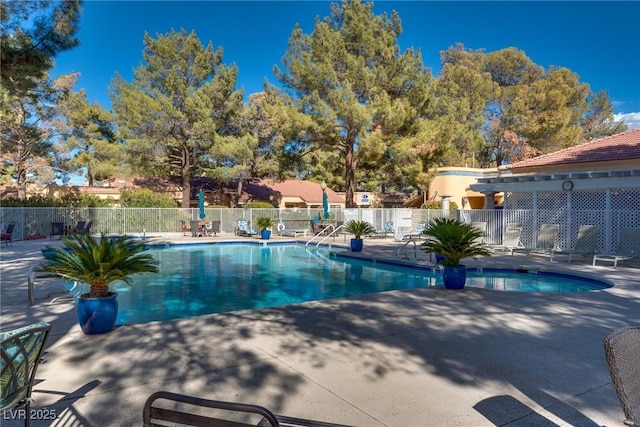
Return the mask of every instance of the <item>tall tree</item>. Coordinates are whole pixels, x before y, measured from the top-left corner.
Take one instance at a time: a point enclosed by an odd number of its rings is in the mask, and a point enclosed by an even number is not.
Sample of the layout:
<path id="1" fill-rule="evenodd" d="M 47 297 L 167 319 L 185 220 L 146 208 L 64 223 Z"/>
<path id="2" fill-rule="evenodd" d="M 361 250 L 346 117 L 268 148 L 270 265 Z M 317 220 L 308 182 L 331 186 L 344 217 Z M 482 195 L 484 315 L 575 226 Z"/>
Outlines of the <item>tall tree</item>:
<path id="1" fill-rule="evenodd" d="M 557 150 L 576 144 L 582 140 L 582 132 L 580 121 L 587 108 L 588 85 L 580 82 L 576 74 L 565 68 L 552 68 L 545 70 L 531 61 L 523 52 L 512 47 L 487 54 L 486 69 L 500 88 L 500 92 L 488 106 L 492 115 L 487 130 L 487 143 L 484 148 L 484 158 L 493 158 L 497 166 L 502 164 Z"/>
<path id="2" fill-rule="evenodd" d="M 248 110 L 253 133 L 257 138 L 257 150 L 252 162 L 252 175 L 259 177 L 268 177 L 276 179 L 299 178 L 304 178 L 323 175 L 329 184 L 335 187 L 335 182 L 331 182 L 330 178 L 325 175 L 318 156 L 319 151 L 314 151 L 310 141 L 316 133 L 313 121 L 309 116 L 298 110 L 293 100 L 282 91 L 265 81 L 265 91 L 249 95 Z"/>
<path id="3" fill-rule="evenodd" d="M 55 177 L 55 169 L 53 146 L 54 129 L 52 122 L 56 115 L 56 107 L 68 94 L 75 83 L 76 75 L 64 75 L 51 82 L 48 78 L 36 80 L 36 85 L 27 91 L 20 91 L 21 95 L 11 92 L 3 86 L 0 90 L 0 123 L 1 147 L 0 156 L 2 160 L 2 177 L 8 177 L 18 185 L 18 198 L 23 199 L 27 197 L 26 188 L 28 181 L 44 183 L 52 182 Z"/>
<path id="4" fill-rule="evenodd" d="M 615 120 L 613 108 L 608 93 L 602 90 L 594 94 L 591 93 L 588 98 L 588 109 L 582 118 L 581 123 L 585 141 L 602 138 L 626 131 L 628 128 L 624 122 Z"/>
<path id="5" fill-rule="evenodd" d="M 192 176 L 200 176 L 213 168 L 225 168 L 234 162 L 233 156 L 238 154 L 229 148 L 234 137 L 243 138 L 241 124 L 243 91 L 235 91 L 238 69 L 234 66 L 224 66 L 221 47 L 215 51 L 211 42 L 204 48 L 194 31 L 188 34 L 184 29 L 153 37 L 144 34 L 144 62 L 134 71 L 134 79 L 127 83 L 119 74 L 113 79 L 110 95 L 117 122 L 129 152 L 129 160 L 136 169 L 148 174 L 180 177 L 182 182 L 182 207 L 189 207 Z M 248 143 L 240 139 L 236 141 L 240 145 Z"/>
<path id="6" fill-rule="evenodd" d="M 423 66 L 420 52 L 410 49 L 401 54 L 396 40 L 401 33 L 401 23 L 397 13 L 378 15 L 373 14 L 373 3 L 356 0 L 344 0 L 341 5 L 332 4 L 329 18 L 317 19 L 312 34 L 306 35 L 297 24 L 293 31 L 283 61 L 284 68 L 275 67 L 276 77 L 288 91 L 298 109 L 313 120 L 313 132 L 300 150 L 319 149 L 325 151 L 338 151 L 344 159 L 345 202 L 347 207 L 355 207 L 354 199 L 355 175 L 358 162 L 362 160 L 373 161 L 386 154 L 393 158 L 395 146 L 407 138 L 413 138 L 422 130 L 420 122 L 431 100 L 432 77 Z"/>
<path id="7" fill-rule="evenodd" d="M 2 86 L 10 93 L 20 97 L 38 85 L 42 80 L 47 78 L 47 71 L 53 67 L 53 58 L 59 53 L 75 47 L 79 42 L 75 35 L 78 29 L 81 1 L 75 0 L 52 1 L 48 0 L 13 0 L 0 2 L 0 73 Z"/>
<path id="8" fill-rule="evenodd" d="M 112 116 L 106 109 L 96 102 L 89 105 L 85 89 L 71 94 L 58 106 L 58 118 L 55 123 L 59 130 L 60 138 L 62 143 L 57 146 L 61 155 L 64 169 L 85 170 L 88 185 L 93 187 L 95 180 L 113 179 L 123 168 L 122 159 L 124 154 L 122 144 L 118 142 Z"/>
<path id="9" fill-rule="evenodd" d="M 437 86 L 437 102 L 433 119 L 440 122 L 440 129 L 439 136 L 442 142 L 446 144 L 446 150 L 443 154 L 441 166 L 466 166 L 473 165 L 476 154 L 484 144 L 484 130 L 489 114 L 487 107 L 490 100 L 495 98 L 499 92 L 499 85 L 492 80 L 492 76 L 485 68 L 486 55 L 483 50 L 468 50 L 460 43 L 441 52 L 442 69 L 439 76 Z"/>

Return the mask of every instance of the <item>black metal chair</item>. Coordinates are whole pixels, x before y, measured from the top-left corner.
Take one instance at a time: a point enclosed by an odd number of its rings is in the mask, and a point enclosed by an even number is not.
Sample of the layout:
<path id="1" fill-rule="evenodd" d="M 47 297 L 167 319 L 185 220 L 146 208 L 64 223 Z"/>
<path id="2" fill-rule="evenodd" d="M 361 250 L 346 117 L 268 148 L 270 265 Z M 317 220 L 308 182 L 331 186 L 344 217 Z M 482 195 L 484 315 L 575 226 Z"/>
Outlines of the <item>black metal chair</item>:
<path id="1" fill-rule="evenodd" d="M 50 325 L 44 322 L 33 324 L 6 332 L 0 333 L 0 399 L 0 409 L 4 412 L 20 406 L 25 405 L 24 417 L 25 421 L 25 426 L 29 426 L 30 420 L 31 391 L 34 384 L 36 371 L 41 357 L 42 352 L 51 329 Z"/>
<path id="2" fill-rule="evenodd" d="M 614 331 L 604 339 L 605 354 L 614 387 L 626 418 L 624 424 L 628 426 L 640 427 L 640 326 L 629 326 Z"/>
<path id="3" fill-rule="evenodd" d="M 200 222 L 196 220 L 191 220 L 190 223 L 190 227 L 192 235 L 192 237 L 198 237 L 202 236 L 202 231 L 200 227 Z"/>
<path id="4" fill-rule="evenodd" d="M 93 221 L 88 221 L 90 222 L 87 222 L 82 230 L 80 230 L 81 233 L 86 234 L 90 234 L 92 225 L 93 225 Z"/>
<path id="5" fill-rule="evenodd" d="M 74 227 L 72 227 L 70 231 L 73 233 L 80 233 L 84 232 L 87 223 L 86 222 L 86 221 L 79 220 L 77 223 L 78 224 Z"/>
<path id="6" fill-rule="evenodd" d="M 169 425 L 173 426 L 242 427 L 268 426 L 275 427 L 348 427 L 342 425 L 278 415 L 263 407 L 256 405 L 221 401 L 199 398 L 163 391 L 159 391 L 151 395 L 146 401 L 143 412 L 143 427 L 165 426 Z"/>
<path id="7" fill-rule="evenodd" d="M 15 223 L 10 223 L 7 227 L 6 232 L 0 234 L 0 241 L 5 242 L 6 246 L 12 245 L 12 234 L 15 227 Z"/>
<path id="8" fill-rule="evenodd" d="M 55 236 L 59 236 L 60 239 L 65 233 L 65 227 L 64 223 L 58 222 L 53 222 L 52 221 L 51 226 L 50 240 Z"/>

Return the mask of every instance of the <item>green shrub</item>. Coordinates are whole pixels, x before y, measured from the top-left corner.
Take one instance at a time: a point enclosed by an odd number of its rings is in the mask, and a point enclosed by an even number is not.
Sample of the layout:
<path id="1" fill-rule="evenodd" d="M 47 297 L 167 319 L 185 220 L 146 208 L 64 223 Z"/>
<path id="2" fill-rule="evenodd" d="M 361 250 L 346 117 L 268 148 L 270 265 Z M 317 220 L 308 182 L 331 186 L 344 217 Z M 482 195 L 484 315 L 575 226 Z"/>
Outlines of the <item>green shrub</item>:
<path id="1" fill-rule="evenodd" d="M 475 258 L 479 256 L 491 256 L 491 254 L 481 239 L 484 233 L 472 225 L 454 219 L 440 218 L 436 218 L 429 224 L 423 233 L 429 238 L 421 246 L 422 250 L 428 253 L 434 253 L 439 254 L 445 258 L 440 263 L 445 266 L 459 266 L 462 259 L 467 258 Z"/>
<path id="2" fill-rule="evenodd" d="M 135 190 L 122 190 L 120 201 L 122 207 L 139 208 L 173 208 L 177 207 L 177 202 L 169 196 L 151 191 L 147 189 L 139 189 Z"/>
<path id="3" fill-rule="evenodd" d="M 274 208 L 273 204 L 269 203 L 270 202 L 256 201 L 252 201 L 254 202 L 250 202 L 243 206 L 247 209 L 252 208 Z"/>
<path id="4" fill-rule="evenodd" d="M 265 230 L 269 228 L 273 225 L 273 221 L 271 218 L 267 217 L 261 217 L 256 220 L 256 224 L 260 229 L 261 230 Z"/>
<path id="5" fill-rule="evenodd" d="M 11 198 L 3 199 L 0 204 L 4 207 L 109 207 L 114 203 L 114 199 L 102 199 L 97 196 L 92 194 L 74 193 L 70 193 L 57 198 L 52 199 L 41 195 L 33 195 L 25 199 Z"/>
<path id="6" fill-rule="evenodd" d="M 432 200 L 422 204 L 421 209 L 434 209 L 441 210 L 442 208 L 442 201 L 438 201 Z M 450 210 L 457 210 L 458 206 L 455 201 L 451 201 L 450 200 L 449 205 Z"/>

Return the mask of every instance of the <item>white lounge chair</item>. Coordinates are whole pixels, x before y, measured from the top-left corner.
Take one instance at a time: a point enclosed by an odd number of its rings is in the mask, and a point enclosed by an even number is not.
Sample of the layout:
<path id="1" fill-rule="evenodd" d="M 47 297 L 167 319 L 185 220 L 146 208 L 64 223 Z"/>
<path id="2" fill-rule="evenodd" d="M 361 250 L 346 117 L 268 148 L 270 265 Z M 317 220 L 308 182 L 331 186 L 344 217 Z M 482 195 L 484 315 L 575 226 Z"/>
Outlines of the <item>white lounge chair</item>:
<path id="1" fill-rule="evenodd" d="M 486 243 L 486 235 L 487 223 L 485 222 L 473 222 L 471 225 L 482 233 L 482 235 L 480 238 L 478 243 Z"/>
<path id="2" fill-rule="evenodd" d="M 568 262 L 571 263 L 572 255 L 579 254 L 584 257 L 587 255 L 595 254 L 596 252 L 597 241 L 599 236 L 600 231 L 598 227 L 590 225 L 581 225 L 579 228 L 575 243 L 573 247 L 569 249 L 564 249 L 552 250 L 550 259 L 552 262 L 555 255 L 568 255 Z"/>
<path id="3" fill-rule="evenodd" d="M 284 236 L 292 236 L 296 238 L 299 236 L 297 235 L 306 236 L 307 234 L 308 229 L 287 229 L 284 223 L 280 222 L 277 226 L 277 230 L 279 235 Z"/>
<path id="4" fill-rule="evenodd" d="M 517 249 L 524 251 L 528 254 L 533 253 L 551 254 L 554 250 L 558 250 L 557 243 L 559 231 L 558 225 L 554 224 L 542 224 L 537 236 L 535 247 L 526 247 L 522 249 Z"/>
<path id="5" fill-rule="evenodd" d="M 510 251 L 511 255 L 513 255 L 514 251 L 518 249 L 523 249 L 524 247 L 520 241 L 523 229 L 523 227 L 518 224 L 508 223 L 503 236 L 502 244 L 496 245 L 488 245 L 488 249 L 494 252 L 494 253 L 499 250 L 502 251 Z"/>
<path id="6" fill-rule="evenodd" d="M 368 235 L 368 237 L 370 237 L 374 238 L 379 237 L 386 238 L 389 234 L 393 235 L 394 231 L 394 223 L 391 221 L 389 221 L 384 224 L 383 228 L 375 230 L 375 231 Z"/>
<path id="7" fill-rule="evenodd" d="M 417 225 L 415 230 L 410 231 L 402 235 L 401 239 L 404 240 L 411 240 L 415 238 L 419 241 L 423 235 L 423 233 L 427 226 L 427 223 L 423 221 L 419 221 Z"/>
<path id="8" fill-rule="evenodd" d="M 640 229 L 630 228 L 621 228 L 616 250 L 614 254 L 594 254 L 592 265 L 595 266 L 597 261 L 613 262 L 613 267 L 616 268 L 619 261 L 629 260 L 635 258 L 640 258 Z"/>

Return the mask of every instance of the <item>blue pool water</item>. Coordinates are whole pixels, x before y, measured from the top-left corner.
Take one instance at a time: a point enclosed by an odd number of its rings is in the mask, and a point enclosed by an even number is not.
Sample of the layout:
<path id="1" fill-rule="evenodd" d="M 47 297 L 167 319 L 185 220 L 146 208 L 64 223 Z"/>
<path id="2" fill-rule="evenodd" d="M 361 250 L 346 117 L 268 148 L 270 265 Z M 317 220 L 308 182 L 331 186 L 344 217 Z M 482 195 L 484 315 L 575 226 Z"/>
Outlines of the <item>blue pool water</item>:
<path id="1" fill-rule="evenodd" d="M 189 317 L 200 315 L 286 305 L 309 301 L 373 293 L 384 291 L 442 285 L 442 274 L 429 268 L 410 268 L 396 263 L 374 262 L 329 253 L 325 250 L 306 250 L 304 246 L 295 244 L 236 244 L 182 245 L 148 249 L 159 262 L 160 274 L 142 274 L 134 276 L 132 287 L 122 283 L 112 283 L 111 288 L 118 293 L 119 313 L 117 324 L 128 324 Z M 521 273 L 510 270 L 485 270 L 468 272 L 467 286 L 502 290 L 532 292 L 571 292 L 601 289 L 610 286 L 604 282 L 564 275 Z"/>

